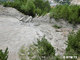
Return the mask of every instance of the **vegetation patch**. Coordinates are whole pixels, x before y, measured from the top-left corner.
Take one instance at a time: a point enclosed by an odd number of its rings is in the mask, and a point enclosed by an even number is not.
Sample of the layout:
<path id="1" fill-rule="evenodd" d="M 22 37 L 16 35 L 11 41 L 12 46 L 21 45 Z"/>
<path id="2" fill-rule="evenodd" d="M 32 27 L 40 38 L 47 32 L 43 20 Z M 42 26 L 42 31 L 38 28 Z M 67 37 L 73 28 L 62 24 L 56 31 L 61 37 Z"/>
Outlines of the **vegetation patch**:
<path id="1" fill-rule="evenodd" d="M 23 47 L 20 49 L 19 56 L 20 56 L 21 60 L 25 60 L 25 59 L 27 60 L 30 59 L 30 60 L 52 60 L 54 55 L 55 56 L 55 50 L 54 50 L 54 47 L 52 47 L 52 45 L 47 41 L 47 39 L 45 39 L 45 37 L 43 37 L 41 40 L 38 39 L 37 43 L 35 43 L 34 44 L 29 46 L 29 48 L 25 48 Z M 26 55 L 28 58 L 26 58 Z M 24 58 L 25 57 L 25 58 Z"/>
<path id="2" fill-rule="evenodd" d="M 52 26 L 57 29 L 63 28 L 61 27 L 63 26 L 59 26 L 55 24 L 55 25 Z"/>
<path id="3" fill-rule="evenodd" d="M 50 8 L 50 5 L 48 1 L 40 0 L 16 0 L 12 1 L 7 1 L 3 2 L 3 5 L 6 6 L 12 7 L 17 9 L 23 13 L 27 15 L 35 16 L 36 14 L 40 16 L 40 15 L 47 14 L 45 13 L 49 12 Z"/>
<path id="4" fill-rule="evenodd" d="M 66 49 L 66 53 L 69 55 L 73 55 L 80 56 L 80 30 L 76 33 L 72 32 L 68 37 L 67 45 L 68 45 Z"/>
<path id="5" fill-rule="evenodd" d="M 78 60 L 75 58 L 71 58 L 73 59 L 69 58 L 64 58 L 60 56 L 55 56 L 55 51 L 53 46 L 52 48 L 52 46 L 47 40 L 47 38 L 46 40 L 44 36 L 41 40 L 38 39 L 37 43 L 33 43 L 35 44 L 29 46 L 29 47 L 22 46 L 19 52 L 19 56 L 21 60 Z M 75 56 L 73 55 L 68 55 L 72 53 L 67 54 L 67 51 L 64 56 Z M 73 54 L 74 54 L 74 53 L 73 52 Z"/>
<path id="6" fill-rule="evenodd" d="M 54 18 L 58 20 L 61 19 L 67 20 L 69 23 L 76 24 L 80 23 L 80 6 L 74 5 L 70 5 L 64 4 L 66 5 L 59 5 L 51 9 L 50 16 L 52 18 Z"/>
<path id="7" fill-rule="evenodd" d="M 7 60 L 8 58 L 8 48 L 5 48 L 7 49 L 3 52 L 4 51 L 0 50 L 0 60 Z"/>

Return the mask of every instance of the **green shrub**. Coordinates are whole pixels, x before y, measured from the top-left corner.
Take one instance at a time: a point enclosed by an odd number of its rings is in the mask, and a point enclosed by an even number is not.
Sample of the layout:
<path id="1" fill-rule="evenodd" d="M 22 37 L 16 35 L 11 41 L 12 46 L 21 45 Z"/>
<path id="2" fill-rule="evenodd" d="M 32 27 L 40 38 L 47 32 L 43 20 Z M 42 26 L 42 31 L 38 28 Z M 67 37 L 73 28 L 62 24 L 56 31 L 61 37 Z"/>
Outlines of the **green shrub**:
<path id="1" fill-rule="evenodd" d="M 8 7 L 12 7 L 17 9 L 20 10 L 20 6 L 22 5 L 20 0 L 14 0 L 14 2 L 8 1 L 3 2 L 3 6 Z"/>
<path id="2" fill-rule="evenodd" d="M 79 23 L 80 23 L 80 17 L 79 12 L 80 14 L 79 10 L 80 12 L 80 7 L 76 5 L 72 6 L 70 6 L 69 9 L 69 17 L 68 18 L 69 22 L 74 23 L 72 24 Z"/>
<path id="3" fill-rule="evenodd" d="M 35 5 L 38 10 L 37 9 L 38 15 L 44 15 L 49 12 L 51 8 L 50 9 L 50 5 L 48 1 L 40 0 L 35 0 L 34 3 Z"/>
<path id="4" fill-rule="evenodd" d="M 61 19 L 67 20 L 69 22 L 73 24 L 75 24 L 80 23 L 80 6 L 74 5 L 70 5 L 64 4 L 66 5 L 59 5 L 51 9 L 50 15 L 52 19 L 52 17 L 53 17 L 58 20 Z"/>
<path id="5" fill-rule="evenodd" d="M 31 44 L 28 48 L 25 48 L 24 46 L 20 49 L 19 54 L 19 55 L 21 59 L 22 60 L 29 60 L 27 59 L 34 60 L 51 60 L 52 59 L 53 60 L 54 55 L 55 57 L 55 51 L 53 46 L 52 48 L 52 46 L 47 40 L 47 38 L 46 40 L 44 36 L 40 41 L 39 38 L 36 44 L 35 42 L 32 46 Z M 27 57 L 27 58 L 26 59 L 26 57 Z"/>
<path id="6" fill-rule="evenodd" d="M 40 15 L 45 14 L 48 12 L 49 12 L 50 8 L 50 5 L 48 1 L 40 0 L 13 0 L 15 1 L 10 2 L 12 1 L 7 1 L 2 4 L 5 6 L 7 6 L 12 7 L 17 9 L 21 12 L 28 15 L 35 16 L 36 14 Z"/>
<path id="7" fill-rule="evenodd" d="M 52 26 L 55 28 L 59 29 L 63 26 L 59 26 L 55 24 L 55 25 Z"/>
<path id="8" fill-rule="evenodd" d="M 7 47 L 4 53 L 1 49 L 0 52 L 0 60 L 7 60 L 8 58 L 8 49 Z"/>
<path id="9" fill-rule="evenodd" d="M 53 18 L 54 17 L 56 19 L 60 19 L 61 17 L 60 10 L 61 10 L 61 6 L 59 7 L 60 6 L 55 6 L 57 7 L 52 8 L 50 12 L 50 17 Z"/>
<path id="10" fill-rule="evenodd" d="M 52 47 L 52 45 L 47 41 L 47 39 L 45 39 L 45 37 L 43 37 L 41 40 L 38 39 L 37 43 L 35 43 L 33 45 L 31 45 L 29 47 L 25 47 L 23 46 L 21 48 L 19 52 L 19 55 L 21 60 L 78 60 L 74 58 L 73 59 L 67 59 L 68 58 L 64 59 L 61 56 L 55 56 L 55 50 L 54 50 L 54 47 Z M 66 53 L 65 56 L 75 56 L 75 55 L 71 55 L 72 53 L 75 54 L 75 50 L 74 49 L 73 50 L 71 50 L 72 48 L 70 50 L 66 50 Z M 71 40 L 71 39 L 70 39 Z M 73 42 L 73 41 L 72 42 Z M 71 44 L 71 43 L 70 43 Z M 68 46 L 69 46 L 69 45 Z M 70 45 L 71 46 L 71 45 Z M 71 50 L 71 51 L 70 50 Z M 73 50 L 74 50 L 74 51 Z"/>
<path id="11" fill-rule="evenodd" d="M 6 1 L 5 3 L 4 1 L 4 5 L 5 7 L 9 6 L 9 7 L 13 5 L 11 5 L 12 3 L 8 1 Z"/>
<path id="12" fill-rule="evenodd" d="M 36 16 L 35 15 L 35 6 L 33 2 L 34 1 L 28 0 L 26 4 L 22 4 L 21 8 L 22 12 L 28 15 Z"/>
<path id="13" fill-rule="evenodd" d="M 67 54 L 70 53 L 70 55 L 80 55 L 80 30 L 76 33 L 74 33 L 74 32 L 69 35 L 68 38 L 67 45 L 68 45 L 66 49 L 66 52 Z"/>
<path id="14" fill-rule="evenodd" d="M 36 14 L 40 16 L 42 14 L 42 10 L 38 8 L 37 8 L 35 12 L 36 12 Z"/>
<path id="15" fill-rule="evenodd" d="M 42 55 L 46 56 L 46 57 L 51 55 L 55 56 L 55 51 L 51 44 L 47 41 L 47 38 L 46 40 L 44 36 L 41 40 L 38 40 L 37 44 L 34 44 L 39 47 L 37 48 L 42 48 L 44 50 L 40 50 L 40 53 L 39 53 L 42 57 Z"/>

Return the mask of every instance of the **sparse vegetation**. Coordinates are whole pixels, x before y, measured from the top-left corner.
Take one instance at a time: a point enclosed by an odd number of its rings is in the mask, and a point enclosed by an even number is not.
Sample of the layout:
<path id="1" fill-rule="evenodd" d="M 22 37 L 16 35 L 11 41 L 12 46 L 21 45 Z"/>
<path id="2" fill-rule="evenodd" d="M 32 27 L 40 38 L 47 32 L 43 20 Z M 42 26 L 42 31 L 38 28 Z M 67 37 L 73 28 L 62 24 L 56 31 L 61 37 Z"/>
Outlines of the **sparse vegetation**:
<path id="1" fill-rule="evenodd" d="M 29 48 L 27 48 L 27 49 L 22 47 L 20 50 L 19 55 L 21 58 L 21 60 L 26 60 L 24 59 L 28 60 L 28 59 L 35 60 L 52 60 L 55 55 L 55 51 L 53 46 L 52 48 L 52 46 L 47 40 L 47 38 L 46 40 L 44 36 L 41 40 L 38 39 L 37 43 L 33 43 L 35 44 L 29 46 Z M 30 58 L 27 59 L 26 56 Z M 26 58 L 24 58 L 24 57 L 25 57 Z"/>
<path id="2" fill-rule="evenodd" d="M 59 26 L 55 24 L 56 25 L 53 25 L 54 28 L 59 29 L 63 26 Z"/>
<path id="3" fill-rule="evenodd" d="M 5 48 L 7 49 L 3 52 L 4 51 L 0 50 L 0 60 L 7 60 L 8 58 L 8 48 Z"/>
<path id="4" fill-rule="evenodd" d="M 21 60 L 78 60 L 74 58 L 73 59 L 63 58 L 60 56 L 55 56 L 55 51 L 53 46 L 52 48 L 52 46 L 47 40 L 47 38 L 46 40 L 44 36 L 41 40 L 38 39 L 37 43 L 33 43 L 35 44 L 29 46 L 29 47 L 22 46 L 19 52 L 19 56 Z M 69 55 L 70 53 L 64 56 L 72 56 L 74 55 Z"/>

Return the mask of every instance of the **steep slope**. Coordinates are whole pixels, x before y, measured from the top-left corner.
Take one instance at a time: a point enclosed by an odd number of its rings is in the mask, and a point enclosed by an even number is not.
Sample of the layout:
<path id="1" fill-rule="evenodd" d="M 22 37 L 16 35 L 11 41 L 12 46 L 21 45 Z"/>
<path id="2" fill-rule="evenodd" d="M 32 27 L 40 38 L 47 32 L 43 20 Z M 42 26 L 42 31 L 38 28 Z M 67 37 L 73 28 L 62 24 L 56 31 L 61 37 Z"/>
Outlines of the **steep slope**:
<path id="1" fill-rule="evenodd" d="M 39 16 L 41 17 L 36 16 L 35 18 L 31 18 L 29 19 L 29 16 L 26 16 L 19 12 L 15 9 L 13 8 L 0 6 L 0 49 L 4 49 L 3 50 L 7 47 L 9 48 L 9 59 L 7 60 L 19 60 L 18 53 L 18 52 L 22 45 L 26 45 L 27 46 L 33 43 L 34 42 L 36 42 L 37 38 L 42 38 L 45 34 L 45 36 L 52 45 L 52 47 L 53 45 L 56 51 L 56 55 L 63 55 L 63 54 L 65 51 L 66 46 L 65 41 L 67 40 L 67 36 L 69 32 L 71 32 L 73 28 L 72 25 L 71 25 L 63 20 L 57 22 L 57 21 L 54 20 L 56 19 L 50 19 L 49 14 L 48 14 L 45 16 Z M 61 24 L 62 28 L 58 29 L 57 29 L 51 26 L 55 25 L 55 24 L 60 26 Z M 25 19 L 29 20 L 31 20 L 26 23 L 25 21 L 22 20 L 27 20 Z"/>

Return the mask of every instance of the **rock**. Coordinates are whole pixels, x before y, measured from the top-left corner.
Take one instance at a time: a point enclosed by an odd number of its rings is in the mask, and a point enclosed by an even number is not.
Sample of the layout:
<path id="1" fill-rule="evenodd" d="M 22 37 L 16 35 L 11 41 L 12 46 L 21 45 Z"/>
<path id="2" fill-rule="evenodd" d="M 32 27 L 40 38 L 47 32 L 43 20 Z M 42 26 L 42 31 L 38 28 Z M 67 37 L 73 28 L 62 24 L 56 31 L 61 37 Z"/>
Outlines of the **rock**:
<path id="1" fill-rule="evenodd" d="M 62 30 L 60 29 L 56 29 L 56 32 L 62 32 Z"/>
<path id="2" fill-rule="evenodd" d="M 30 16 L 23 22 L 27 22 L 25 23 L 30 22 L 32 21 L 32 16 Z"/>
<path id="3" fill-rule="evenodd" d="M 0 7 L 0 15 L 11 16 L 17 18 L 18 20 L 23 17 L 26 16 L 14 8 L 10 7 L 3 7 L 1 4 Z"/>
<path id="4" fill-rule="evenodd" d="M 23 21 L 25 17 L 22 17 L 18 20 Z"/>
<path id="5" fill-rule="evenodd" d="M 25 23 L 30 22 L 32 22 L 32 16 L 23 16 L 25 17 L 21 17 L 19 20 Z"/>
<path id="6" fill-rule="evenodd" d="M 37 16 L 33 18 L 33 22 L 41 23 L 45 22 L 43 23 L 49 23 L 50 22 L 50 18 L 49 13 L 44 16 Z"/>
<path id="7" fill-rule="evenodd" d="M 80 5 L 80 0 L 71 0 L 71 4 L 78 5 Z"/>

